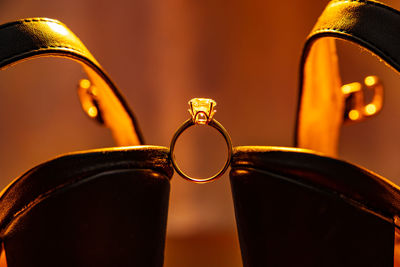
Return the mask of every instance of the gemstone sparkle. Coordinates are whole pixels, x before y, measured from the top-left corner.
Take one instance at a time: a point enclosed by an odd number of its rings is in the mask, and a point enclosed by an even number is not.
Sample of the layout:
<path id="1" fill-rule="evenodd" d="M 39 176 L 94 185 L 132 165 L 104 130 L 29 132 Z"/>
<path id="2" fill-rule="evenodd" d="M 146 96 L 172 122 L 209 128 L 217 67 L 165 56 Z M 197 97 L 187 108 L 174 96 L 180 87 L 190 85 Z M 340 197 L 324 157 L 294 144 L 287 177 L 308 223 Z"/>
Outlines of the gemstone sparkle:
<path id="1" fill-rule="evenodd" d="M 189 111 L 192 116 L 192 119 L 195 124 L 199 124 L 201 125 L 208 124 L 212 119 L 216 111 L 215 109 L 216 103 L 214 100 L 205 98 L 193 98 L 195 99 L 191 99 L 188 103 L 190 107 Z"/>

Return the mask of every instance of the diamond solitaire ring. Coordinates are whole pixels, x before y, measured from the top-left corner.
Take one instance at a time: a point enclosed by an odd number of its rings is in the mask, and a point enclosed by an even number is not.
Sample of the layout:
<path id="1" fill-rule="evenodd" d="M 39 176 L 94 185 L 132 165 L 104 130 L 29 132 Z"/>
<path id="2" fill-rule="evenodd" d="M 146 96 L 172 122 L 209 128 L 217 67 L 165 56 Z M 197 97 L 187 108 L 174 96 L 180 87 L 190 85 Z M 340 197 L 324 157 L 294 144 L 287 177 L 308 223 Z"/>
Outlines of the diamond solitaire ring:
<path id="1" fill-rule="evenodd" d="M 204 183 L 209 182 L 218 178 L 224 174 L 230 164 L 232 152 L 232 148 L 231 139 L 229 135 L 223 126 L 217 121 L 213 117 L 216 112 L 215 108 L 217 104 L 214 100 L 205 98 L 194 98 L 188 102 L 189 106 L 189 113 L 191 114 L 191 118 L 184 122 L 178 129 L 175 133 L 171 141 L 170 146 L 170 155 L 171 161 L 177 173 L 184 178 L 191 181 L 198 183 Z M 179 167 L 176 162 L 174 152 L 175 144 L 179 136 L 188 128 L 197 125 L 207 125 L 212 127 L 222 134 L 226 142 L 228 150 L 228 156 L 224 166 L 221 170 L 214 175 L 210 177 L 206 178 L 197 178 L 191 177 L 184 173 Z"/>

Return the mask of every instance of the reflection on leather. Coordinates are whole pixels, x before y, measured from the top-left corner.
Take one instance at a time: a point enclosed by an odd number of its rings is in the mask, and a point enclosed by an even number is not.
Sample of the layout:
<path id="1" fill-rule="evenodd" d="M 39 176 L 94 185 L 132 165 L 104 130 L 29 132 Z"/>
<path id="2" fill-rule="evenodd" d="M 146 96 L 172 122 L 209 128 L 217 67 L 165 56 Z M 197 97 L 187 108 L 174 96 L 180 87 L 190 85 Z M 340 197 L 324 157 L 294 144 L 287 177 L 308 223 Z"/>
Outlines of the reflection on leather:
<path id="1" fill-rule="evenodd" d="M 49 57 L 54 56 L 67 58 L 78 62 L 84 69 L 92 83 L 98 90 L 98 98 L 99 106 L 103 116 L 105 124 L 111 129 L 114 138 L 119 146 L 138 145 L 143 143 L 143 139 L 136 121 L 132 113 L 119 92 L 115 85 L 100 65 L 83 44 L 65 25 L 56 20 L 44 18 L 34 18 L 30 19 L 25 19 L 0 25 L 0 70 L 25 60 L 40 57 Z"/>

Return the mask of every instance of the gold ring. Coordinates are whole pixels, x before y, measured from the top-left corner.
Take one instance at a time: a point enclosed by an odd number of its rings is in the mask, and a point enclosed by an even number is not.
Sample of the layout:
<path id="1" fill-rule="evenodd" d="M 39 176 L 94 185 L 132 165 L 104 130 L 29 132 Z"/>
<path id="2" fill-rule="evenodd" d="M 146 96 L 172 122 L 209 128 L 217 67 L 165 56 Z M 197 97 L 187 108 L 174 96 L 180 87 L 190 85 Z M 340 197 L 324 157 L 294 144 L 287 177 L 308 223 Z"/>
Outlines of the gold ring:
<path id="1" fill-rule="evenodd" d="M 209 182 L 218 178 L 223 175 L 229 166 L 231 161 L 232 150 L 232 146 L 231 139 L 225 128 L 217 121 L 213 117 L 216 111 L 215 109 L 216 103 L 213 99 L 199 98 L 195 98 L 189 101 L 189 102 L 191 118 L 186 121 L 178 128 L 173 137 L 170 144 L 170 158 L 174 168 L 179 175 L 188 180 L 198 183 L 204 183 Z M 191 177 L 184 173 L 179 167 L 176 162 L 174 152 L 175 144 L 178 138 L 185 130 L 194 125 L 208 125 L 214 128 L 223 135 L 227 145 L 228 151 L 228 155 L 227 159 L 223 168 L 214 175 L 210 177 L 206 178 L 197 178 Z"/>

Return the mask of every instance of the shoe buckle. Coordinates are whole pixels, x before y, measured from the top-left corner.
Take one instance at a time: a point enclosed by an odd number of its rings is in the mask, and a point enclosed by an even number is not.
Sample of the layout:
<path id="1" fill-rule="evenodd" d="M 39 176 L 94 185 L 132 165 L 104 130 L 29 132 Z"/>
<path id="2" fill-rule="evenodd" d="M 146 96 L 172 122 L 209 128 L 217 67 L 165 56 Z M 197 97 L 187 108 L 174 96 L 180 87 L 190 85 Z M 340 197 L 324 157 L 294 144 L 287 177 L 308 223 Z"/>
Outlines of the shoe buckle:
<path id="1" fill-rule="evenodd" d="M 79 83 L 78 90 L 78 94 L 80 101 L 82 107 L 85 113 L 92 119 L 96 120 L 99 124 L 104 124 L 104 122 L 99 105 L 97 96 L 96 87 L 87 79 L 81 79 Z"/>
<path id="2" fill-rule="evenodd" d="M 380 80 L 377 76 L 367 76 L 364 80 L 364 86 L 360 82 L 355 82 L 343 85 L 341 88 L 341 90 L 345 98 L 344 116 L 343 121 L 345 124 L 362 121 L 377 114 L 381 111 L 383 103 L 383 86 Z M 366 94 L 371 95 L 372 92 L 371 100 L 367 103 L 365 103 Z M 363 91 L 363 86 L 365 89 Z"/>

